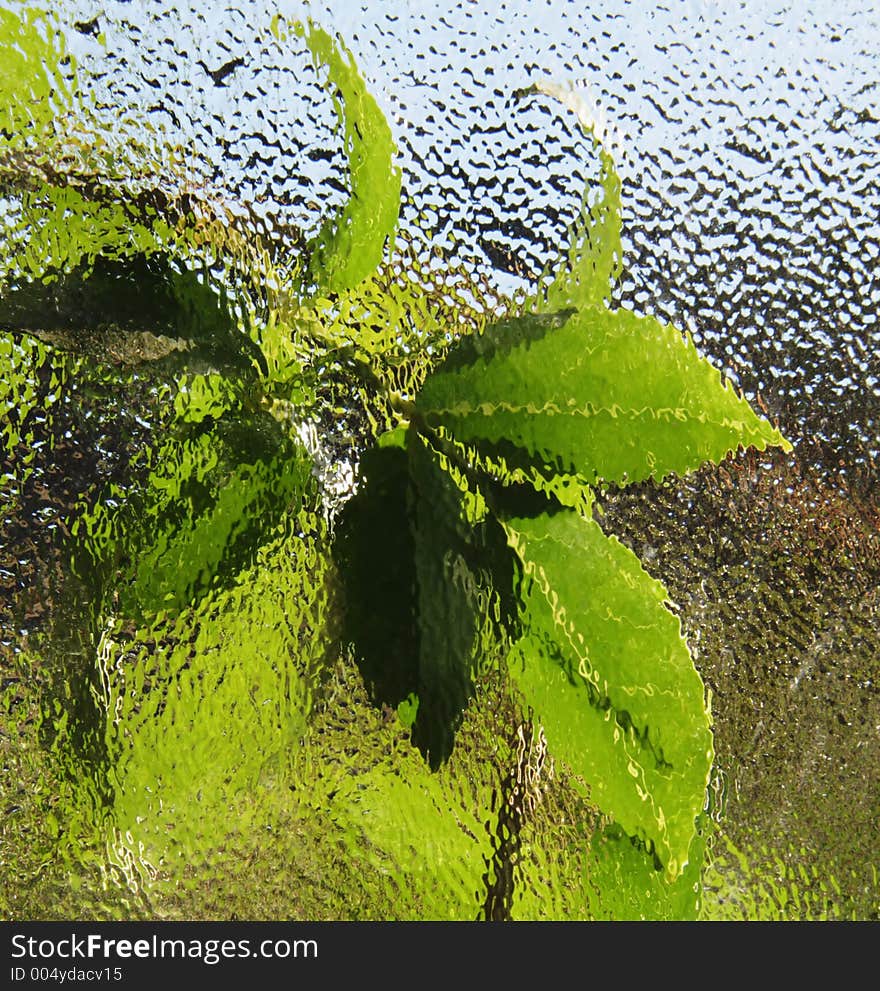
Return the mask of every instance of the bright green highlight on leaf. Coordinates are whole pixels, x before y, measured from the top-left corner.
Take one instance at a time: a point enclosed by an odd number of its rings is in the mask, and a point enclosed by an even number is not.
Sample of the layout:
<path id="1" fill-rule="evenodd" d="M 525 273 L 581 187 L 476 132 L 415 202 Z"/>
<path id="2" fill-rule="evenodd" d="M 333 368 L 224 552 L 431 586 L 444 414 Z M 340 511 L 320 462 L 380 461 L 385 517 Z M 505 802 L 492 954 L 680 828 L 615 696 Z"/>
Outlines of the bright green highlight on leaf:
<path id="1" fill-rule="evenodd" d="M 584 777 L 592 800 L 632 835 L 651 841 L 672 879 L 684 868 L 697 814 L 703 809 L 713 748 L 702 682 L 694 667 L 676 617 L 665 608 L 665 586 L 648 576 L 635 556 L 614 538 L 605 535 L 596 522 L 565 510 L 553 516 L 511 520 L 504 524 L 510 542 L 522 560 L 525 633 L 510 655 L 510 669 L 538 721 L 543 724 L 551 751 Z"/>
<path id="2" fill-rule="evenodd" d="M 411 693 L 405 699 L 400 702 L 397 708 L 398 717 L 402 725 L 408 729 L 412 727 L 417 717 L 419 700 L 415 693 Z"/>

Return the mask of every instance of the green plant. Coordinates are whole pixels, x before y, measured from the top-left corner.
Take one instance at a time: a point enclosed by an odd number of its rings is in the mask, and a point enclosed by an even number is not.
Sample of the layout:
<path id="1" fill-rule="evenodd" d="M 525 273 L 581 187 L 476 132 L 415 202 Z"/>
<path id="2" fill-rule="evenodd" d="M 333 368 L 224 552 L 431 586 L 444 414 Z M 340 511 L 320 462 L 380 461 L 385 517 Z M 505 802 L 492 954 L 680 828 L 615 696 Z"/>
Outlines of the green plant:
<path id="1" fill-rule="evenodd" d="M 268 820 L 260 783 L 288 774 L 339 649 L 352 651 L 373 704 L 392 712 L 403 735 L 391 774 L 381 766 L 355 781 L 341 768 L 302 802 L 358 823 L 368 843 L 406 865 L 418 849 L 451 866 L 447 892 L 428 914 L 475 915 L 480 881 L 461 854 L 463 835 L 482 838 L 484 814 L 509 833 L 503 810 L 456 805 L 447 769 L 477 685 L 499 675 L 522 707 L 521 725 L 568 771 L 602 821 L 591 837 L 592 914 L 689 916 L 696 910 L 713 746 L 705 690 L 661 583 L 600 523 L 601 489 L 686 472 L 744 446 L 787 445 L 675 328 L 611 305 L 611 289 L 621 270 L 620 183 L 610 154 L 594 136 L 602 197 L 585 196 L 567 251 L 549 266 L 529 300 L 478 307 L 433 293 L 417 252 L 394 242 L 401 188 L 390 128 L 343 45 L 314 24 L 271 23 L 279 46 L 302 40 L 333 98 L 349 168 L 350 199 L 312 234 L 285 246 L 266 243 L 211 199 L 186 192 L 179 154 L 129 140 L 127 162 L 93 135 L 80 142 L 63 120 L 89 120 L 71 64 L 47 16 L 6 13 L 1 27 L 38 91 L 47 71 L 58 76 L 62 105 L 23 120 L 5 76 L 0 178 L 19 210 L 0 303 L 7 403 L 38 401 L 26 370 L 49 362 L 60 383 L 73 374 L 99 375 L 102 354 L 127 367 L 147 367 L 155 388 L 154 444 L 135 456 L 129 482 L 86 497 L 70 516 L 72 571 L 93 589 L 89 620 L 95 654 L 90 713 L 76 730 L 62 700 L 50 698 L 46 710 L 56 752 L 77 752 L 67 842 L 96 833 L 108 841 L 110 858 L 130 881 L 170 871 L 217 837 L 197 806 L 256 790 L 258 799 L 238 806 L 256 829 Z M 355 417 L 361 445 L 356 493 L 334 515 L 303 439 L 306 423 L 329 424 Z M 506 897 L 528 915 L 529 888 Z M 537 85 L 519 98 L 565 93 Z M 491 843 L 476 839 L 485 864 L 492 861 Z"/>

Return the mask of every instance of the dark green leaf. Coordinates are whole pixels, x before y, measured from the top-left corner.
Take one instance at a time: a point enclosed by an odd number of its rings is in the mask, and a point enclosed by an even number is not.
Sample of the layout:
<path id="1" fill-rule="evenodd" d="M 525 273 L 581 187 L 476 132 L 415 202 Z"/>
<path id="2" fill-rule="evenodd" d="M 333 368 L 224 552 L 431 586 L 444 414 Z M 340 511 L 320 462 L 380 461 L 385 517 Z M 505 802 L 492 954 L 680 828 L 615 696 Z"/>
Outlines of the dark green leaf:
<path id="1" fill-rule="evenodd" d="M 472 678 L 475 665 L 479 619 L 477 608 L 478 581 L 467 562 L 467 543 L 472 529 L 461 488 L 421 437 L 413 432 L 409 440 L 415 546 L 415 570 L 418 589 L 419 665 L 419 708 L 414 727 L 414 740 L 435 768 L 451 753 L 455 733 L 472 692 Z"/>
<path id="2" fill-rule="evenodd" d="M 232 317 L 227 299 L 196 273 L 182 269 L 168 258 L 156 254 L 114 259 L 98 257 L 90 267 L 80 266 L 71 272 L 45 272 L 41 280 L 24 280 L 3 290 L 0 300 L 0 329 L 26 333 L 62 349 L 97 361 L 128 365 L 161 361 L 169 371 L 204 371 L 208 366 L 241 373 L 266 364 L 262 354 L 249 337 L 241 332 Z"/>
<path id="3" fill-rule="evenodd" d="M 395 707 L 418 690 L 417 587 L 415 565 L 415 545 L 410 523 L 409 490 L 410 475 L 407 451 L 399 444 L 387 443 L 367 451 L 361 462 L 357 493 L 346 505 L 337 523 L 333 554 L 342 575 L 345 597 L 343 638 L 353 643 L 360 669 L 373 701 Z"/>
<path id="4" fill-rule="evenodd" d="M 346 591 L 344 637 L 353 643 L 357 660 L 374 701 L 396 707 L 403 703 L 413 725 L 413 739 L 435 768 L 451 754 L 456 729 L 472 694 L 473 677 L 490 648 L 494 633 L 510 633 L 515 621 L 512 594 L 500 595 L 494 589 L 512 590 L 514 558 L 499 523 L 488 515 L 457 465 L 414 431 L 387 432 L 363 459 L 358 490 L 340 517 L 334 551 Z"/>

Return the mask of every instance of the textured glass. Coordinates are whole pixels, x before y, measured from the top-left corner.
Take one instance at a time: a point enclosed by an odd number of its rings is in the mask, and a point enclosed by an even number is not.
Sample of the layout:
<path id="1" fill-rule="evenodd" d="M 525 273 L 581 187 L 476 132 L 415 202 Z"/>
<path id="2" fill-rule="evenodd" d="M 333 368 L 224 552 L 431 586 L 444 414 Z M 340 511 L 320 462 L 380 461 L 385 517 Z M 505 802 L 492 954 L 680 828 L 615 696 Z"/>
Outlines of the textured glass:
<path id="1" fill-rule="evenodd" d="M 7 919 L 877 919 L 880 915 L 880 357 L 880 111 L 880 17 L 869 3 L 408 2 L 211 5 L 65 0 L 46 9 L 8 0 L 0 11 L 0 914 Z"/>

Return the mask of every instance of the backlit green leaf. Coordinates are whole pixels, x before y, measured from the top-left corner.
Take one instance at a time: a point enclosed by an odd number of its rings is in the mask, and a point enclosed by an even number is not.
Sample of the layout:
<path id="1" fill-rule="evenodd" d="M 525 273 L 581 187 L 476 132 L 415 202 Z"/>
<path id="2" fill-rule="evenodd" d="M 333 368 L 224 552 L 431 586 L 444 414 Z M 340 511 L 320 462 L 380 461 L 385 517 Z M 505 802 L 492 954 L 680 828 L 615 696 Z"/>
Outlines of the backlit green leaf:
<path id="1" fill-rule="evenodd" d="M 100 678 L 95 700 L 104 719 L 105 766 L 100 770 L 109 793 L 97 824 L 82 827 L 104 831 L 110 860 L 129 883 L 155 885 L 159 876 L 177 886 L 185 884 L 190 865 L 243 829 L 258 834 L 271 828 L 287 789 L 280 785 L 302 739 L 314 689 L 314 670 L 324 662 L 327 647 L 326 536 L 314 514 L 292 512 L 272 532 L 265 528 L 252 560 L 231 583 L 173 617 L 169 612 L 152 620 L 149 627 L 131 631 L 126 623 L 112 619 L 102 631 L 97 660 Z M 74 815 L 85 819 L 96 814 L 84 807 L 93 770 L 80 766 Z"/>
<path id="2" fill-rule="evenodd" d="M 511 520 L 503 525 L 522 562 L 523 636 L 510 655 L 510 671 L 544 728 L 550 750 L 585 779 L 594 802 L 632 835 L 652 844 L 670 877 L 676 877 L 685 866 L 697 815 L 703 808 L 713 747 L 703 685 L 681 633 L 679 620 L 666 607 L 664 585 L 648 576 L 634 555 L 615 539 L 605 535 L 596 522 L 566 510 L 553 516 Z"/>
<path id="3" fill-rule="evenodd" d="M 591 138 L 600 162 L 598 190 L 590 183 L 585 190 L 579 215 L 569 232 L 570 240 L 567 253 L 545 268 L 535 303 L 538 311 L 558 311 L 570 307 L 581 308 L 599 303 L 608 298 L 611 288 L 622 271 L 621 216 L 621 183 L 611 155 L 605 147 L 586 106 L 573 90 L 540 81 L 520 95 L 538 93 L 556 97 L 577 114 L 582 130 Z"/>
<path id="4" fill-rule="evenodd" d="M 386 241 L 396 227 L 400 205 L 401 173 L 394 161 L 395 146 L 387 120 L 360 75 L 351 52 L 322 29 L 310 22 L 306 25 L 296 22 L 293 32 L 304 38 L 317 67 L 327 69 L 326 87 L 332 95 L 342 131 L 349 169 L 350 199 L 336 215 L 325 220 L 318 235 L 308 246 L 311 251 L 310 274 L 316 285 L 330 291 L 351 289 L 374 271 L 382 259 Z M 272 25 L 277 38 L 284 37 L 278 21 Z"/>
<path id="5" fill-rule="evenodd" d="M 486 865 L 492 854 L 491 835 L 485 820 L 486 812 L 458 790 L 454 777 L 443 770 L 432 774 L 415 749 L 400 749 L 393 766 L 380 766 L 362 776 L 339 775 L 339 787 L 330 807 L 333 815 L 347 823 L 353 839 L 351 854 L 379 866 L 393 878 L 406 879 L 407 899 L 418 902 L 420 920 L 469 921 L 476 918 L 483 900 Z"/>
<path id="6" fill-rule="evenodd" d="M 768 422 L 758 417 L 712 365 L 700 356 L 691 340 L 653 318 L 595 307 L 576 313 L 527 317 L 497 325 L 483 336 L 462 342 L 439 370 L 426 379 L 416 405 L 429 424 L 445 426 L 457 440 L 492 444 L 514 444 L 545 463 L 549 473 L 570 472 L 619 484 L 691 470 L 708 461 L 717 462 L 739 446 L 789 445 Z"/>
<path id="7" fill-rule="evenodd" d="M 644 844 L 627 835 L 616 824 L 597 832 L 591 840 L 584 888 L 586 895 L 588 918 L 599 921 L 696 921 L 701 905 L 701 875 L 704 867 L 705 851 L 710 824 L 707 815 L 698 816 L 697 828 L 689 850 L 687 864 L 676 878 L 672 878 L 655 864 L 654 857 L 646 851 Z"/>

